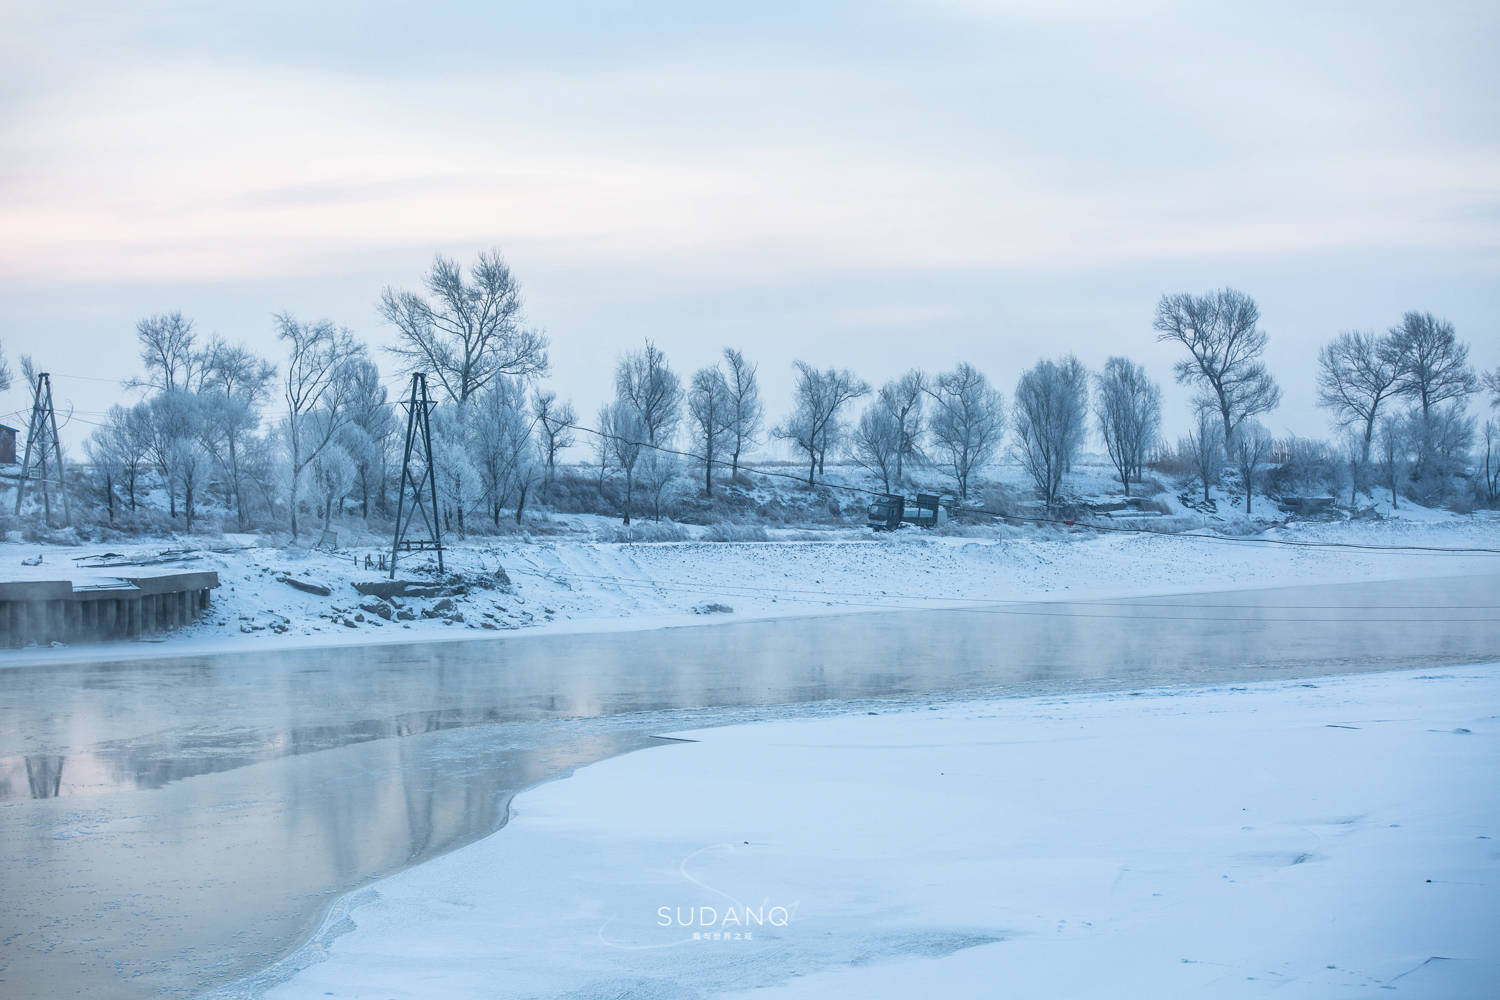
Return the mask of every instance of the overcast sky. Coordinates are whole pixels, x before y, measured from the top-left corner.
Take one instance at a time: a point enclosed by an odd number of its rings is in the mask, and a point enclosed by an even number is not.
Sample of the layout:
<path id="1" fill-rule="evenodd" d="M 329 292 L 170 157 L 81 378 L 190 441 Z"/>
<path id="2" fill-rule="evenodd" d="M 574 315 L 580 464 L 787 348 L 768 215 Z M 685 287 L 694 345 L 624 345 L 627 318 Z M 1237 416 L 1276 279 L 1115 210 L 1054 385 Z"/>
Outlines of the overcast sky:
<path id="1" fill-rule="evenodd" d="M 1411 308 L 1450 318 L 1485 368 L 1500 363 L 1500 7 L 1493 3 L 1202 4 L 954 0 L 936 3 L 534 4 L 292 3 L 34 3 L 0 10 L 0 342 L 13 365 L 22 352 L 64 375 L 122 379 L 138 370 L 132 327 L 143 314 L 181 308 L 199 327 L 275 355 L 271 317 L 278 309 L 346 324 L 375 346 L 392 341 L 373 308 L 383 285 L 414 285 L 435 251 L 465 258 L 498 246 L 525 284 L 528 319 L 552 336 L 553 384 L 590 416 L 607 393 L 614 358 L 651 336 L 684 376 L 732 344 L 760 363 L 773 419 L 786 408 L 793 359 L 849 367 L 875 384 L 908 368 L 975 362 L 1010 396 L 1018 373 L 1041 356 L 1073 351 L 1092 368 L 1123 352 L 1169 384 L 1174 351 L 1153 341 L 1152 310 L 1161 293 L 1234 285 L 1258 299 L 1285 402 L 1266 422 L 1278 433 L 1326 434 L 1312 391 L 1316 347 L 1340 329 L 1386 328 Z M 57 389 L 88 421 L 122 395 L 111 383 L 59 377 Z M 1184 427 L 1187 392 L 1167 385 L 1168 432 Z M 4 412 L 24 404 L 19 384 L 0 399 Z"/>

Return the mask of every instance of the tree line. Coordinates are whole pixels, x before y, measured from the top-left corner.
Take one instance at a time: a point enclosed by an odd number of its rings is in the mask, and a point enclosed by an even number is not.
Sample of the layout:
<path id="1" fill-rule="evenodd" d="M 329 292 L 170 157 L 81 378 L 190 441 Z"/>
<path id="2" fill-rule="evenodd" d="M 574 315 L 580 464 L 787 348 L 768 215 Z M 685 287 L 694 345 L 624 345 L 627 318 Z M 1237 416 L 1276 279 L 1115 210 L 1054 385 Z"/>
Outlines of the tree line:
<path id="1" fill-rule="evenodd" d="M 521 519 L 529 501 L 557 479 L 559 456 L 587 436 L 601 499 L 611 483 L 623 522 L 646 512 L 658 519 L 694 478 L 707 499 L 725 479 L 739 479 L 745 454 L 774 439 L 801 457 L 808 485 L 816 485 L 830 459 L 853 461 L 890 493 L 937 467 L 951 477 L 961 502 L 974 497 L 979 470 L 1005 457 L 1020 465 L 1041 503 L 1054 506 L 1090 432 L 1103 444 L 1127 497 L 1152 463 L 1176 464 L 1200 482 L 1206 499 L 1227 468 L 1239 476 L 1249 511 L 1251 486 L 1267 463 L 1313 462 L 1346 465 L 1351 496 L 1383 486 L 1392 499 L 1445 500 L 1461 487 L 1479 434 L 1484 452 L 1474 491 L 1483 502 L 1500 502 L 1500 432 L 1491 418 L 1480 431 L 1467 403 L 1482 391 L 1500 406 L 1500 372 L 1476 373 L 1451 323 L 1413 311 L 1385 332 L 1340 332 L 1318 353 L 1317 395 L 1342 437 L 1337 445 L 1274 441 L 1259 419 L 1277 408 L 1282 393 L 1263 360 L 1268 339 L 1253 298 L 1234 289 L 1162 296 L 1153 315 L 1157 339 L 1182 348 L 1173 376 L 1194 390 L 1190 431 L 1173 446 L 1161 439 L 1162 393 L 1139 362 L 1113 355 L 1094 373 L 1073 355 L 1041 360 L 1020 375 L 1009 400 L 971 363 L 933 374 L 914 369 L 875 388 L 851 371 L 795 361 L 791 412 L 768 426 L 756 364 L 732 346 L 684 379 L 650 340 L 616 360 L 613 396 L 584 429 L 571 403 L 543 384 L 550 367 L 548 336 L 526 322 L 520 283 L 498 251 L 485 251 L 467 265 L 438 255 L 415 289 L 387 287 L 377 309 L 396 335 L 385 351 L 398 375 L 385 379 L 367 345 L 344 326 L 282 313 L 273 318 L 282 357 L 272 360 L 215 336 L 205 338 L 179 311 L 145 317 L 135 327 L 144 374 L 126 384 L 142 394 L 138 403 L 114 406 L 86 443 L 88 487 L 112 523 L 150 520 L 141 502 L 149 484 L 166 492 L 168 518 L 192 529 L 208 497 L 241 529 L 281 522 L 295 537 L 354 508 L 365 520 L 389 514 L 402 441 L 404 374 L 424 371 L 440 403 L 430 417 L 441 514 L 451 531 Z M 0 387 L 11 376 L 0 354 Z"/>

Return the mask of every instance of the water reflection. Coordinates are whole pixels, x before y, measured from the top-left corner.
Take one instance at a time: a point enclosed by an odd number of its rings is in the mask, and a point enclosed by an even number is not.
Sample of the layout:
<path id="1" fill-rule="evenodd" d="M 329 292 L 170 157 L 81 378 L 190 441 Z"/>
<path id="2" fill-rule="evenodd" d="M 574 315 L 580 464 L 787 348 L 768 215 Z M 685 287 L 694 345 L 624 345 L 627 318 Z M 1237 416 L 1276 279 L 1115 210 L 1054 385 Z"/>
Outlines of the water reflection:
<path id="1" fill-rule="evenodd" d="M 231 726 L 217 731 L 191 730 L 168 738 L 160 736 L 130 740 L 106 741 L 71 755 L 50 755 L 0 758 L 0 800 L 20 797 L 45 798 L 107 792 L 122 789 L 154 789 L 180 779 L 223 771 L 285 756 L 309 753 L 378 739 L 397 738 L 501 721 L 499 709 L 491 707 L 476 711 L 462 708 L 411 712 L 389 718 L 357 720 L 345 723 L 302 726 L 280 731 Z M 70 780 L 62 781 L 63 761 L 71 761 Z M 10 777 L 23 769 L 27 778 L 26 787 Z"/>

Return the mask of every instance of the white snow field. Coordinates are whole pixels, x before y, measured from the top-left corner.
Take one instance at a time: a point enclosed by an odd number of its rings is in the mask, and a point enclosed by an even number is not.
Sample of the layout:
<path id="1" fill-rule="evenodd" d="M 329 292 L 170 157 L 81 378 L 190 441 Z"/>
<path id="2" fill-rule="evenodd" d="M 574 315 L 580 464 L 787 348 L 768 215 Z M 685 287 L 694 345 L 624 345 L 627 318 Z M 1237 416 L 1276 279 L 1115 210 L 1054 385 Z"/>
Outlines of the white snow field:
<path id="1" fill-rule="evenodd" d="M 1494 572 L 1500 555 L 1283 546 L 1274 541 L 1404 546 L 1500 548 L 1500 516 L 1435 514 L 1407 507 L 1397 516 L 1369 522 L 1299 523 L 1267 529 L 1247 538 L 996 528 L 979 535 L 937 535 L 915 529 L 876 537 L 862 529 L 801 533 L 812 537 L 761 542 L 680 541 L 623 543 L 573 536 L 519 541 L 453 541 L 446 567 L 475 583 L 468 593 L 444 599 L 407 599 L 399 612 L 412 620 L 372 613 L 352 584 L 386 576 L 356 565 L 374 546 L 333 553 L 264 543 L 250 535 L 69 546 L 0 542 L 0 577 L 101 580 L 123 570 L 91 567 L 90 557 L 104 552 L 148 562 L 165 548 L 174 556 L 143 571 L 213 570 L 222 581 L 206 620 L 153 642 L 5 652 L 8 662 L 44 662 L 88 656 L 160 656 L 164 645 L 177 653 L 468 637 L 516 629 L 570 631 L 660 627 L 718 620 L 803 615 L 885 607 L 949 607 L 987 601 L 1115 598 L 1310 583 L 1334 583 Z M 321 585 L 332 592 L 324 597 L 294 588 L 284 577 Z M 497 568 L 506 571 L 510 585 L 492 586 Z M 41 555 L 41 566 L 20 565 Z"/>
<path id="2" fill-rule="evenodd" d="M 1207 689 L 986 701 L 678 733 L 691 740 L 608 760 L 517 797 L 509 825 L 491 837 L 390 878 L 344 902 L 315 941 L 285 964 L 271 997 L 751 997 L 1236 997 L 1493 996 L 1500 966 L 1500 664 Z"/>

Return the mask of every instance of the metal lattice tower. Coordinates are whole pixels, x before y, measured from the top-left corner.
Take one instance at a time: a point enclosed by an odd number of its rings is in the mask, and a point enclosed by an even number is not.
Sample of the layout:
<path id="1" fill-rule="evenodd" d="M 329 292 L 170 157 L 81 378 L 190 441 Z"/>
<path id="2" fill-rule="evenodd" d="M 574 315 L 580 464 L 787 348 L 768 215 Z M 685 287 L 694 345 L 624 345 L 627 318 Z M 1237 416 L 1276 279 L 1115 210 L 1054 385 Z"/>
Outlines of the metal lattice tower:
<path id="1" fill-rule="evenodd" d="M 20 517 L 28 481 L 34 481 L 41 489 L 45 524 L 52 527 L 52 491 L 54 487 L 61 499 L 65 527 L 71 521 L 69 503 L 64 481 L 64 468 L 55 412 L 50 374 L 44 371 L 37 375 L 31 416 L 28 427 L 23 461 L 18 483 L 15 514 Z"/>
<path id="2" fill-rule="evenodd" d="M 395 578 L 398 553 L 405 551 L 436 551 L 439 572 L 444 570 L 435 478 L 435 469 L 430 430 L 430 412 L 434 405 L 429 399 L 425 374 L 413 372 L 409 398 L 404 404 L 408 416 L 390 568 L 390 579 Z M 426 528 L 426 537 L 408 538 L 412 523 L 418 513 Z M 413 464 L 420 466 L 420 474 L 413 474 Z"/>

